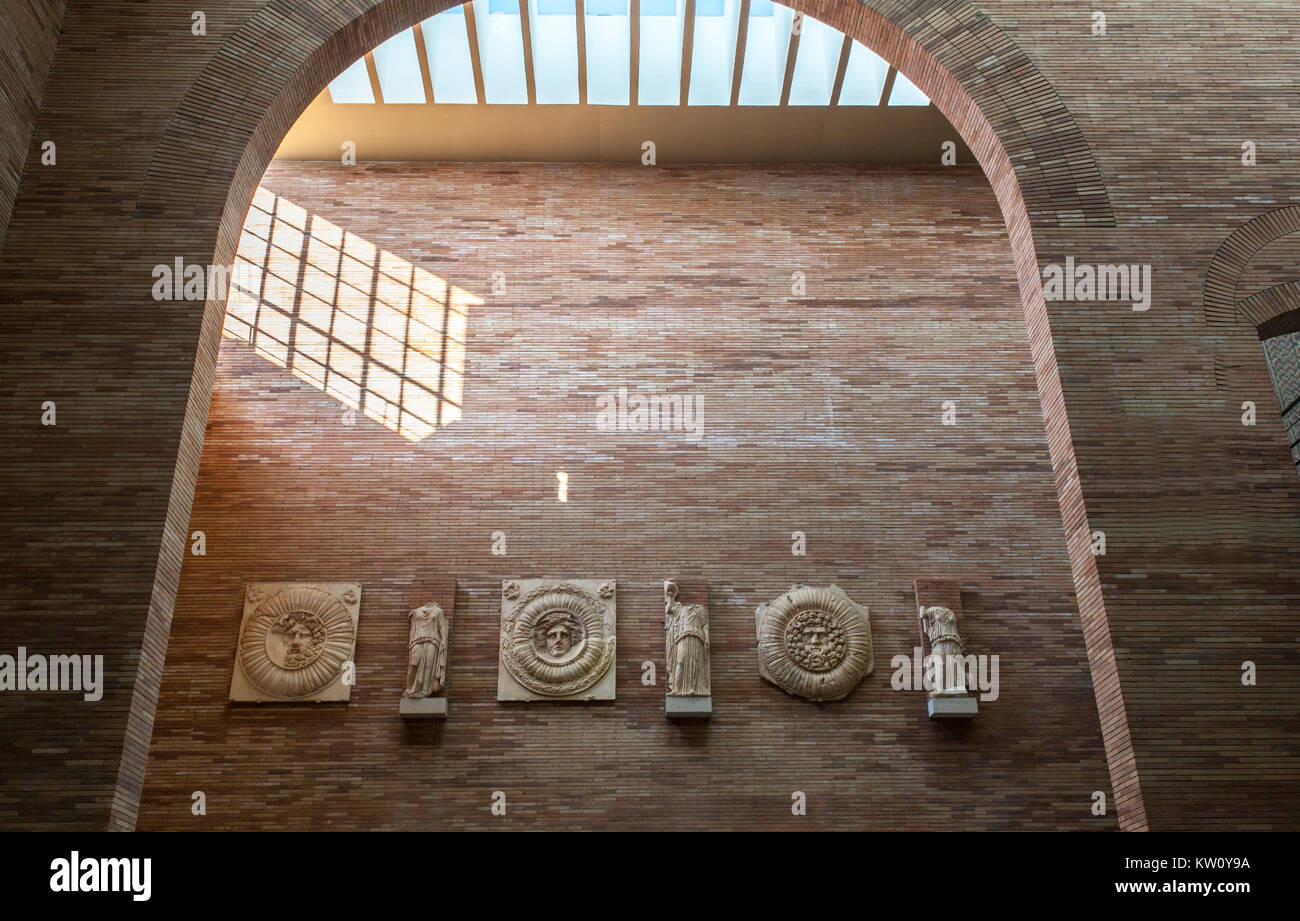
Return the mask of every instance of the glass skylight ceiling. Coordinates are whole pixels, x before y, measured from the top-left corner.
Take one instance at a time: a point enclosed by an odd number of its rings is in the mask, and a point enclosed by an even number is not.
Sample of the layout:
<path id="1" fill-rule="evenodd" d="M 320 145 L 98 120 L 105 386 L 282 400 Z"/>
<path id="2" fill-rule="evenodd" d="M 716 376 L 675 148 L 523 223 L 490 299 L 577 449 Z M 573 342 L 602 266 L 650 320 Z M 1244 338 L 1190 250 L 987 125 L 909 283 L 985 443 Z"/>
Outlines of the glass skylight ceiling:
<path id="1" fill-rule="evenodd" d="M 767 0 L 750 0 L 746 17 L 742 0 L 695 0 L 692 10 L 686 0 L 473 0 L 463 6 L 441 13 L 383 43 L 337 77 L 328 87 L 332 102 L 353 104 L 626 105 L 690 106 L 927 106 L 931 101 L 914 85 L 866 47 L 825 24 Z"/>

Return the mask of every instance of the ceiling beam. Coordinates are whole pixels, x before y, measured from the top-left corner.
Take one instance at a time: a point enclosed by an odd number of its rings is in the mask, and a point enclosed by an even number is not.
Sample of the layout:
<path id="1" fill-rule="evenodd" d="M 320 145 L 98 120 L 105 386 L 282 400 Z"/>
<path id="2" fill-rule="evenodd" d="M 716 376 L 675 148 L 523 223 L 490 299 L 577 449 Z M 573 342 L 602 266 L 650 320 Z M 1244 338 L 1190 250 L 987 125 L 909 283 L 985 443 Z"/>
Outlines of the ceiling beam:
<path id="1" fill-rule="evenodd" d="M 579 100 L 580 105 L 587 105 L 587 64 L 585 30 L 585 0 L 574 0 L 577 40 L 577 47 Z"/>
<path id="2" fill-rule="evenodd" d="M 531 29 L 529 0 L 518 0 L 520 12 L 522 40 L 528 104 L 536 105 L 536 97 L 535 78 L 533 60 L 533 47 L 531 37 Z"/>
<path id="3" fill-rule="evenodd" d="M 365 55 L 366 68 L 373 95 L 376 103 L 382 105 L 384 102 L 381 85 L 378 76 L 376 63 L 372 52 L 367 52 Z"/>
<path id="4" fill-rule="evenodd" d="M 896 68 L 890 64 L 882 89 L 880 99 L 878 105 L 883 106 L 887 106 L 897 74 Z"/>
<path id="5" fill-rule="evenodd" d="M 830 106 L 837 106 L 842 90 L 851 51 L 852 40 L 847 33 L 844 37 L 840 51 L 839 61 L 830 102 Z"/>
<path id="6" fill-rule="evenodd" d="M 747 39 L 747 28 L 749 20 L 750 6 L 750 0 L 741 0 L 741 5 L 737 30 L 737 36 L 730 102 L 731 106 L 737 106 L 743 72 L 743 68 Z"/>
<path id="7" fill-rule="evenodd" d="M 474 2 L 464 4 L 464 17 L 470 49 L 471 58 L 477 101 L 479 105 L 485 104 L 485 95 L 483 71 L 478 37 Z"/>
<path id="8" fill-rule="evenodd" d="M 796 14 L 792 27 L 793 32 L 788 47 L 784 71 L 781 95 L 779 105 L 783 107 L 788 106 L 799 45 L 802 39 L 802 27 L 804 18 L 802 14 Z"/>
<path id="9" fill-rule="evenodd" d="M 640 5 L 639 0 L 630 0 L 629 4 L 630 50 L 629 98 L 629 104 L 635 107 L 638 103 L 639 83 L 639 39 Z"/>
<path id="10" fill-rule="evenodd" d="M 683 35 L 679 105 L 684 106 L 688 105 L 691 66 L 693 51 L 693 40 L 695 28 L 695 0 L 685 0 L 685 14 L 683 26 Z"/>
<path id="11" fill-rule="evenodd" d="M 421 24 L 417 23 L 413 28 L 414 37 L 416 44 L 418 60 L 427 103 L 432 103 L 436 101 L 434 97 L 431 75 L 431 69 Z"/>

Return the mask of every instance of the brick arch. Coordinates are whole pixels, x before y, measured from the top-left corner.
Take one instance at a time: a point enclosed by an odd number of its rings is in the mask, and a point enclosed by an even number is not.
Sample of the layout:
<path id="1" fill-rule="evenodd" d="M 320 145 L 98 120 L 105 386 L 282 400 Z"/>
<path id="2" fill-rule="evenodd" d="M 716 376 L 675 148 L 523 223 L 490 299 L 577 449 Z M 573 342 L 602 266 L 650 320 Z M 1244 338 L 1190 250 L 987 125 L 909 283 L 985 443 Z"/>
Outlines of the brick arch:
<path id="1" fill-rule="evenodd" d="M 1051 457 L 1120 827 L 1144 831 L 1146 818 L 1057 364 L 1034 244 L 1034 230 L 1058 227 L 1114 227 L 1116 219 L 1091 149 L 1057 93 L 1024 52 L 968 0 L 782 0 L 851 36 L 893 64 L 934 101 L 976 156 L 992 186 L 1008 226 Z M 278 145 L 303 110 L 340 71 L 387 38 L 463 0 L 268 0 L 217 50 L 176 111 L 153 158 L 134 216 L 141 235 L 166 248 L 177 225 L 195 228 L 211 248 L 180 255 L 193 262 L 231 263 L 251 198 Z M 195 484 L 225 305 L 223 296 L 206 302 L 144 641 L 144 648 L 165 650 Z M 163 665 L 163 655 L 141 656 L 110 819 L 114 828 L 134 827 Z"/>
<path id="2" fill-rule="evenodd" d="M 1300 206 L 1288 206 L 1261 214 L 1235 229 L 1218 249 L 1209 266 L 1203 292 L 1204 317 L 1209 326 L 1230 326 L 1244 323 L 1258 327 L 1279 316 L 1300 306 L 1300 281 L 1290 282 L 1261 291 L 1247 298 L 1237 300 L 1237 287 L 1242 274 L 1255 255 L 1269 244 L 1300 229 Z"/>

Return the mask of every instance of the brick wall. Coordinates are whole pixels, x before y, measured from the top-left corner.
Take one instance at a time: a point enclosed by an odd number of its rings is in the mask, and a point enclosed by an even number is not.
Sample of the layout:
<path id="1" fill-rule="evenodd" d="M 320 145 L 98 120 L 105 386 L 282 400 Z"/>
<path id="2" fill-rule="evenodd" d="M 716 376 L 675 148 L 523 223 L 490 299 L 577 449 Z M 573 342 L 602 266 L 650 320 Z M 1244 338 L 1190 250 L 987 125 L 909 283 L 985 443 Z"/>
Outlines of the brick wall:
<path id="1" fill-rule="evenodd" d="M 32 133 L 55 51 L 65 7 L 65 0 L 7 0 L 0 22 L 0 246 L 4 240 L 32 138 Z"/>
<path id="2" fill-rule="evenodd" d="M 557 827 L 1113 828 L 1116 819 L 1092 817 L 1090 791 L 1110 789 L 1008 241 L 991 191 L 978 172 L 805 167 L 645 169 L 639 166 L 282 166 L 265 177 L 239 251 L 271 272 L 235 297 L 221 351 L 190 528 L 205 531 L 208 555 L 184 561 L 142 805 L 140 828 L 491 827 L 490 793 L 506 791 L 512 825 Z M 355 579 L 364 583 L 357 686 L 347 707 L 237 707 L 226 701 L 246 580 Z M 500 578 L 544 573 L 619 579 L 618 701 L 611 705 L 525 707 L 495 702 Z M 823 706 L 793 699 L 757 677 L 752 611 L 796 581 L 839 584 L 872 611 L 878 670 L 848 701 Z M 938 574 L 961 580 L 970 651 L 1000 655 L 1002 696 L 967 727 L 928 722 L 923 694 L 891 690 L 889 660 L 916 645 L 912 578 Z M 641 661 L 663 659 L 661 581 L 689 567 L 711 583 L 715 717 L 707 726 L 677 727 L 663 717 L 663 688 L 640 685 Z M 397 715 L 412 587 L 436 572 L 458 579 L 450 671 L 451 718 L 446 726 L 404 725 Z M 466 332 L 442 323 L 453 344 L 464 341 L 463 387 L 429 364 L 409 362 L 404 401 L 385 374 L 395 363 L 386 331 L 436 354 L 450 354 L 437 329 L 405 332 L 411 265 L 461 290 Z M 597 397 L 618 388 L 702 399 L 703 433 L 601 434 L 596 427 Z M 455 420 L 430 432 L 409 414 L 425 384 Z M 801 789 L 811 798 L 807 820 L 790 818 L 790 794 Z M 354 426 L 342 420 L 364 375 L 366 393 Z M 192 791 L 207 793 L 208 816 L 190 815 Z M 808 556 L 791 555 L 792 531 L 806 532 Z M 492 532 L 506 532 L 508 556 L 491 555 Z M 940 424 L 944 400 L 957 403 L 957 426 Z M 568 502 L 557 501 L 556 470 L 568 472 Z M 792 272 L 805 272 L 806 298 L 792 296 Z M 416 300 L 438 281 L 415 282 Z"/>
<path id="3" fill-rule="evenodd" d="M 1300 731 L 1293 671 L 1300 592 L 1300 489 L 1281 425 L 1241 426 L 1241 400 L 1275 401 L 1254 328 L 1207 325 L 1203 301 L 1207 267 L 1229 234 L 1261 214 L 1300 203 L 1300 154 L 1293 125 L 1300 74 L 1276 63 L 1295 59 L 1300 9 L 1289 0 L 1196 1 L 1130 0 L 1106 4 L 1108 35 L 1092 34 L 1092 5 L 1016 0 L 790 0 L 882 53 L 941 105 L 983 163 L 1007 219 L 1048 427 L 1112 775 L 1128 828 L 1294 828 L 1300 825 Z M 149 268 L 178 255 L 199 263 L 232 253 L 251 196 L 284 130 L 331 76 L 386 37 L 443 7 L 442 0 L 235 0 L 207 5 L 208 35 L 190 35 L 191 2 L 108 0 L 70 5 L 34 134 L 60 139 L 60 168 L 26 170 L 0 258 L 0 421 L 4 426 L 0 544 L 10 588 L 0 601 L 1 645 L 103 651 L 109 688 L 98 705 L 47 695 L 0 696 L 0 825 L 13 826 L 132 827 L 152 732 L 152 708 L 164 662 L 224 305 L 153 303 Z M 1157 284 L 1151 311 L 1136 314 L 1123 304 L 1041 302 L 1036 268 L 1072 256 L 1081 261 L 1151 263 Z M 1215 366 L 1245 368 L 1231 392 L 1216 387 Z M 1108 555 L 1091 559 L 1087 528 L 1106 530 Z M 45 400 L 59 403 L 58 427 L 39 426 Z M 1257 166 L 1241 165 L 1244 140 L 1259 144 Z M 1241 684 L 1244 661 L 1258 666 L 1256 686 Z"/>

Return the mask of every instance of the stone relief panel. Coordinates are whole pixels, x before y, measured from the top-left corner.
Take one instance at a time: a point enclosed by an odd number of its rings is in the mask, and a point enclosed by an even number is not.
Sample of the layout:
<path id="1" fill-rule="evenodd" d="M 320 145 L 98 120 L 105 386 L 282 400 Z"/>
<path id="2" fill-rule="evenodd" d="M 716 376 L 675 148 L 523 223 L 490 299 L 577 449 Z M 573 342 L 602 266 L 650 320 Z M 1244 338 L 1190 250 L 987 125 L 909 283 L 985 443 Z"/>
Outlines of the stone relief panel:
<path id="1" fill-rule="evenodd" d="M 361 593 L 360 583 L 252 583 L 247 588 L 230 695 L 232 701 L 265 702 L 301 702 L 348 701 L 352 685 L 343 681 L 345 669 L 353 662 Z"/>
<path id="2" fill-rule="evenodd" d="M 502 592 L 502 614 L 499 651 L 498 700 L 561 700 L 565 701 L 612 700 L 615 696 L 616 586 L 614 580 L 574 580 L 521 579 L 504 581 Z"/>
<path id="3" fill-rule="evenodd" d="M 796 585 L 772 602 L 760 605 L 755 613 L 760 676 L 789 693 L 815 701 L 836 700 L 846 697 L 874 668 L 874 653 L 867 607 L 852 601 L 843 590 L 834 585 L 824 588 Z"/>

